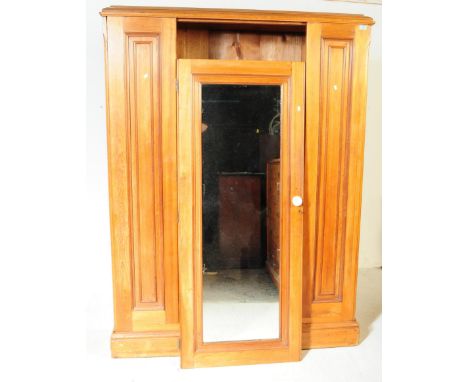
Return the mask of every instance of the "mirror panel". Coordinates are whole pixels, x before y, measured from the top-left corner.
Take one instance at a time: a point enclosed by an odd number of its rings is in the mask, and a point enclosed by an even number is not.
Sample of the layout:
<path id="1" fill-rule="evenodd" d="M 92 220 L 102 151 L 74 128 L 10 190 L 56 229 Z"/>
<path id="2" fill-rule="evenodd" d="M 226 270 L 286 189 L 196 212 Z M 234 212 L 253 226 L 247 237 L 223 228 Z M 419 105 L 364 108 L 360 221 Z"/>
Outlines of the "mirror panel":
<path id="1" fill-rule="evenodd" d="M 238 341 L 280 338 L 280 314 L 279 281 L 280 177 L 281 85 L 249 85 L 203 84 L 201 88 L 202 102 L 202 191 L 203 292 L 202 302 L 203 342 Z"/>

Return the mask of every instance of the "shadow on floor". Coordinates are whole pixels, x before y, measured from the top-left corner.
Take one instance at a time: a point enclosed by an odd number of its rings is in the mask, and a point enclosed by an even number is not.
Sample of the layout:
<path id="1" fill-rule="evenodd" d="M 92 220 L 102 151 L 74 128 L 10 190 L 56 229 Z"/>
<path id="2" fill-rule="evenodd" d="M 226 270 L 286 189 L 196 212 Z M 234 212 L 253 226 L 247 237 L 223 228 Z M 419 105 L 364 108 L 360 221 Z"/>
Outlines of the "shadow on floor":
<path id="1" fill-rule="evenodd" d="M 358 345 L 364 341 L 369 335 L 372 330 L 372 324 L 381 314 L 382 308 L 381 297 L 382 286 L 382 268 L 364 268 L 359 269 L 356 308 L 356 320 L 358 321 L 360 328 L 360 337 Z M 310 349 L 302 350 L 302 360 L 309 354 Z"/>
<path id="2" fill-rule="evenodd" d="M 382 309 L 382 267 L 378 268 L 367 268 L 359 269 L 357 294 L 356 313 L 356 318 L 360 327 L 360 343 L 366 339 L 372 329 L 373 322 L 381 315 Z"/>

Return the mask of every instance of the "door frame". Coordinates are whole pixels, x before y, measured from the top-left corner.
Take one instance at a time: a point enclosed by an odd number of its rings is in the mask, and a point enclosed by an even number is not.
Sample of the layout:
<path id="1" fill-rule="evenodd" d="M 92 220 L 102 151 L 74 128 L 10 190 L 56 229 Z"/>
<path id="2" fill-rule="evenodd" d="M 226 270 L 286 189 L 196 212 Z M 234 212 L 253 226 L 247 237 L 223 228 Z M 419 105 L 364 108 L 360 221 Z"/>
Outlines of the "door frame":
<path id="1" fill-rule="evenodd" d="M 296 195 L 303 197 L 304 169 L 304 105 L 305 71 L 304 62 L 206 60 L 178 59 L 178 127 L 177 131 L 178 183 L 178 241 L 181 342 L 180 346 L 181 364 L 182 368 L 279 362 L 301 360 L 302 309 L 303 206 L 292 206 L 291 198 Z M 281 250 L 280 265 L 280 339 L 202 343 L 202 227 L 201 146 L 201 84 L 229 84 L 280 85 L 282 97 L 281 108 L 281 157 L 280 246 Z"/>

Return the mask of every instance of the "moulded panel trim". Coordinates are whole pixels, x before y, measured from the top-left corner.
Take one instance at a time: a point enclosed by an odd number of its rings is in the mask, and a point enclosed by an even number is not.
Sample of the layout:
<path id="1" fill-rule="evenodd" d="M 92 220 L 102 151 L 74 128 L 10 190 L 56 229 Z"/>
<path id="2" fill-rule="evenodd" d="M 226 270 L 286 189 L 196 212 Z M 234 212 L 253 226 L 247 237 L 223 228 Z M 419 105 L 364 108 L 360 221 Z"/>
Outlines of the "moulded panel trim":
<path id="1" fill-rule="evenodd" d="M 159 90 L 160 86 L 160 43 L 158 35 L 127 35 L 128 47 L 127 55 L 129 107 L 129 166 L 131 218 L 130 222 L 132 235 L 133 303 L 134 309 L 161 309 L 164 304 L 163 239 L 162 161 L 161 154 L 161 119 Z"/>
<path id="2" fill-rule="evenodd" d="M 318 199 L 316 244 L 317 245 L 313 302 L 337 302 L 342 300 L 344 271 L 346 220 L 347 184 L 349 168 L 349 114 L 351 67 L 350 65 L 352 45 L 351 40 L 331 39 L 322 39 L 322 49 L 321 112 L 320 119 L 317 194 Z"/>

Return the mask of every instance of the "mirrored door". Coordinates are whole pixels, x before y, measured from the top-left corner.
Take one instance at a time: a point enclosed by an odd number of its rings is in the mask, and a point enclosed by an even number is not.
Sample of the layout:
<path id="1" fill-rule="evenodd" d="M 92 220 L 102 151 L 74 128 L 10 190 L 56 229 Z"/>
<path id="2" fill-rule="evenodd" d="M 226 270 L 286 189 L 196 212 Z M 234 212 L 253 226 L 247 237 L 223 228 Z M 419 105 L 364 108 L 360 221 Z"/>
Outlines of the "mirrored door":
<path id="1" fill-rule="evenodd" d="M 181 325 L 181 367 L 226 365 L 299 360 L 300 354 L 301 326 L 302 224 L 304 63 L 275 62 L 199 60 L 178 60 L 179 92 L 178 149 L 179 250 Z"/>
<path id="2" fill-rule="evenodd" d="M 280 296 L 278 248 L 268 248 L 268 243 L 279 236 L 279 177 L 267 172 L 267 168 L 274 171 L 280 162 L 281 85 L 201 84 L 202 114 L 201 152 L 202 166 L 202 335 L 203 343 L 228 341 L 236 341 L 279 338 L 280 316 L 279 302 Z M 267 178 L 276 184 L 267 192 Z"/>

